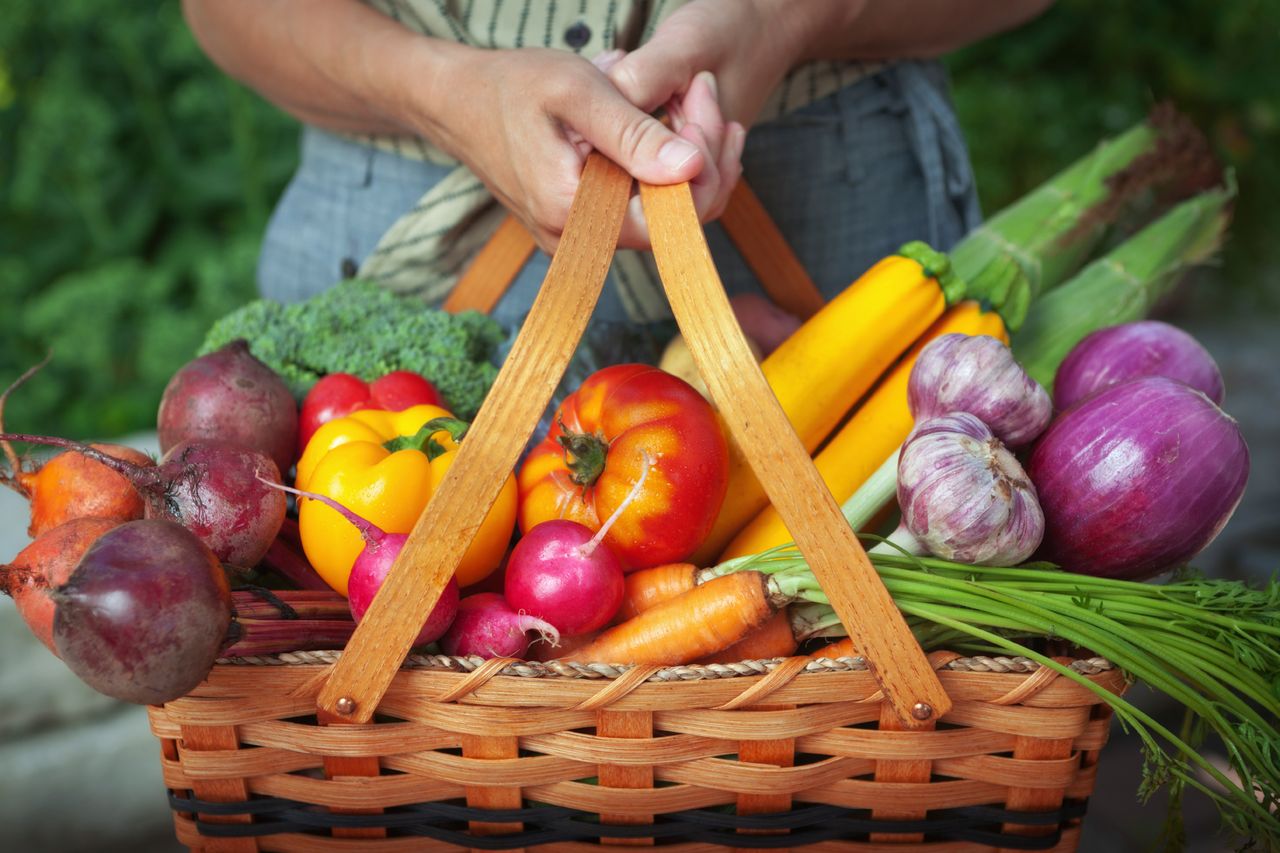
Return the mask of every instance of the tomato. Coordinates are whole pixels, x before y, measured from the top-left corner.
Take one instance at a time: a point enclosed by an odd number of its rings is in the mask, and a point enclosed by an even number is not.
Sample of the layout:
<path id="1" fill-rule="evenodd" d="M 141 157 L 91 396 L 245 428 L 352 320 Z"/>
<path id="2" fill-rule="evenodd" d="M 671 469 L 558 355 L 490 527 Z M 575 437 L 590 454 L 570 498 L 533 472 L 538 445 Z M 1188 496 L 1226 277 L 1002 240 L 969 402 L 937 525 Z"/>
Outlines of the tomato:
<path id="1" fill-rule="evenodd" d="M 299 451 L 305 448 L 314 432 L 323 424 L 362 409 L 378 409 L 388 411 L 402 411 L 419 404 L 443 406 L 443 399 L 433 385 L 420 375 L 411 371 L 394 371 L 368 383 L 351 374 L 335 373 L 324 376 L 312 387 L 303 402 L 299 418 Z"/>
<path id="2" fill-rule="evenodd" d="M 599 531 L 644 475 L 643 482 L 603 539 L 629 570 L 683 560 L 701 544 L 717 517 L 727 487 L 728 449 L 715 414 L 707 400 L 686 382 L 652 366 L 636 364 L 610 366 L 595 373 L 561 404 L 547 437 L 533 448 L 519 471 L 519 521 L 522 532 L 548 519 L 567 518 Z"/>

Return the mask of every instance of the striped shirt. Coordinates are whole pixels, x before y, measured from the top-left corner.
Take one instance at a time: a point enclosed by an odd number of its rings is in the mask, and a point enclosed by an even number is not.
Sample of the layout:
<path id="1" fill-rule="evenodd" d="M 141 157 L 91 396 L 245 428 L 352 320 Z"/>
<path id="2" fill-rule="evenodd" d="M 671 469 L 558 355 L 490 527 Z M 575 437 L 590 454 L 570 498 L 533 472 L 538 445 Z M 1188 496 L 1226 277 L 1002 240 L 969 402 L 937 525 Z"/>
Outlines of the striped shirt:
<path id="1" fill-rule="evenodd" d="M 569 50 L 589 58 L 614 48 L 633 49 L 648 40 L 661 22 L 689 0 L 364 0 L 368 5 L 416 32 L 481 48 L 502 49 L 537 47 Z M 444 152 L 419 137 L 353 135 L 354 139 L 405 157 L 455 167 L 392 226 L 362 265 L 359 273 L 397 291 L 415 294 L 433 303 L 443 299 L 467 261 L 495 229 L 504 212 L 476 176 Z M 854 83 L 875 69 L 864 62 L 810 62 L 792 69 L 765 104 L 757 122 L 776 118 Z M 619 251 L 614 270 L 629 314 L 640 320 L 669 316 L 650 256 Z"/>

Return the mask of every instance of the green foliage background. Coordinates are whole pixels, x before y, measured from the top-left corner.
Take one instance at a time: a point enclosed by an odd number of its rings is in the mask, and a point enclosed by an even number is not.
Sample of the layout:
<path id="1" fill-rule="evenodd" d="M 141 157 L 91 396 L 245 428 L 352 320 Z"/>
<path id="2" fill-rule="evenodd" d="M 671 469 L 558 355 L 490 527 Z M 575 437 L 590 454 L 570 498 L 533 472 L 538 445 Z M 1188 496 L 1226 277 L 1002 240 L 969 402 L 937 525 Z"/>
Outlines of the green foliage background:
<path id="1" fill-rule="evenodd" d="M 271 207 L 296 161 L 296 128 L 292 121 L 222 75 L 205 59 L 184 27 L 177 3 L 141 7 L 118 0 L 6 0 L 0 32 L 0 385 L 52 350 L 55 356 L 41 377 L 13 396 L 7 426 L 79 437 L 107 437 L 152 425 L 156 403 L 167 377 L 192 355 L 211 320 L 253 296 L 255 253 Z M 1280 252 L 1268 232 L 1271 200 L 1280 195 L 1280 105 L 1273 83 L 1280 78 L 1280 0 L 1237 0 L 1229 5 L 1175 0 L 1064 0 L 1031 24 L 950 57 L 958 108 L 969 138 L 985 209 L 993 211 L 1075 158 L 1101 137 L 1132 125 L 1157 100 L 1170 98 L 1206 131 L 1223 159 L 1236 167 L 1241 189 L 1235 228 L 1214 286 L 1198 288 L 1196 298 L 1219 310 L 1274 308 L 1280 303 Z"/>

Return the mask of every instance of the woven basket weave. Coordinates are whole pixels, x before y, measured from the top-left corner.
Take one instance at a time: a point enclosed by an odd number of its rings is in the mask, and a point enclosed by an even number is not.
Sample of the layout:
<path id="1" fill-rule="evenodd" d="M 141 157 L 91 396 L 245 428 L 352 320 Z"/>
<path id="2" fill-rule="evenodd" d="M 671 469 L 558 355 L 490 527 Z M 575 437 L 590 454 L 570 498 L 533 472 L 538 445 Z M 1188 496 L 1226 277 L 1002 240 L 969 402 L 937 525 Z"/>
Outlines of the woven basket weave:
<path id="1" fill-rule="evenodd" d="M 1107 739 L 1109 712 L 1094 693 L 1026 659 L 930 656 L 955 704 L 936 732 L 899 732 L 886 715 L 878 687 L 860 658 L 814 661 L 801 658 L 727 665 L 622 668 L 439 657 L 410 657 L 381 702 L 377 722 L 356 726 L 317 726 L 314 688 L 338 653 L 315 652 L 220 662 L 204 685 L 188 696 L 150 711 L 152 729 L 163 745 L 164 779 L 174 798 L 177 838 L 194 849 L 307 851 L 508 849 L 573 850 L 631 842 L 636 831 L 687 851 L 797 844 L 812 849 L 982 851 L 1004 849 L 1075 850 L 1084 802 L 1093 787 L 1098 754 Z M 374 759 L 384 776 L 324 778 L 325 762 L 340 757 Z M 1122 676 L 1107 661 L 1095 658 L 1070 662 L 1073 669 L 1110 691 L 1123 687 Z M 479 822 L 467 804 L 505 810 Z M 360 825 L 382 837 L 335 837 Z M 344 811 L 383 808 L 390 814 L 353 816 Z"/>
<path id="2" fill-rule="evenodd" d="M 799 657 L 735 664 L 658 668 L 407 656 L 413 638 L 517 459 L 587 323 L 612 256 L 632 182 L 624 172 L 593 153 L 542 290 L 455 462 L 406 542 L 390 574 L 344 651 L 222 661 L 195 692 L 151 711 L 181 842 L 210 851 L 588 850 L 607 845 L 653 845 L 680 851 L 800 847 L 817 850 L 1073 850 L 1108 723 L 1107 707 L 1093 690 L 1026 659 L 972 658 L 921 651 L 755 365 L 710 260 L 687 187 L 640 187 L 658 266 L 676 317 L 723 419 L 787 525 L 863 657 L 818 661 Z M 740 203 L 725 224 L 778 269 L 776 232 Z M 481 254 L 501 279 L 521 264 L 533 242 L 504 226 L 520 239 Z M 1121 691 L 1125 680 L 1106 660 L 1065 661 L 1083 678 L 1108 691 Z M 502 292 L 490 282 L 485 300 Z"/>

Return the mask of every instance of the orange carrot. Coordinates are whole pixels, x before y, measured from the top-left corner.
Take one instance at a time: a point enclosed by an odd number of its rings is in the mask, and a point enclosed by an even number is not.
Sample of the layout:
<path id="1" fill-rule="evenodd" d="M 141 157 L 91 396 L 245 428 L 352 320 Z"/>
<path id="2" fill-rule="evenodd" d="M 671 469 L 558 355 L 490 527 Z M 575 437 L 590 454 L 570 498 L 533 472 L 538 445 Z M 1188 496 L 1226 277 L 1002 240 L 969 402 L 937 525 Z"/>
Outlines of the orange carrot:
<path id="1" fill-rule="evenodd" d="M 822 658 L 837 659 L 841 657 L 855 657 L 860 656 L 851 638 L 846 637 L 820 648 L 809 655 L 810 658 L 818 659 Z"/>
<path id="2" fill-rule="evenodd" d="M 796 651 L 797 645 L 787 610 L 783 609 L 777 613 L 762 626 L 750 633 L 740 641 L 732 646 L 701 659 L 699 663 L 733 663 L 749 660 L 765 660 L 773 658 L 790 656 Z"/>
<path id="3" fill-rule="evenodd" d="M 570 659 L 587 662 L 674 665 L 695 661 L 733 645 L 774 615 L 782 603 L 772 600 L 764 575 L 758 572 L 742 571 L 715 578 L 676 597 L 663 602 L 600 634 L 593 643 L 571 654 Z"/>
<path id="4" fill-rule="evenodd" d="M 689 563 L 670 563 L 633 572 L 625 577 L 624 596 L 616 618 L 616 622 L 622 622 L 659 603 L 675 597 L 693 588 L 696 584 L 697 567 Z"/>

